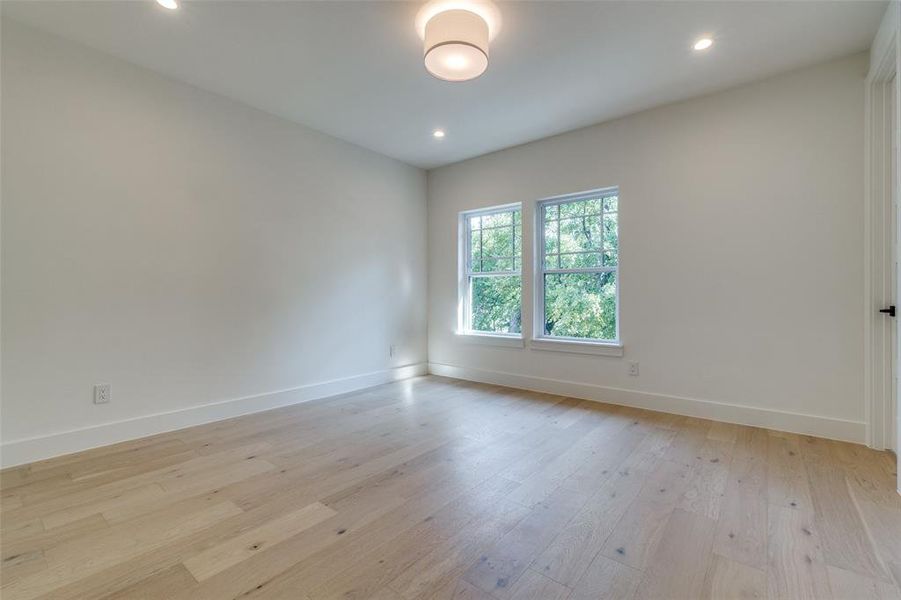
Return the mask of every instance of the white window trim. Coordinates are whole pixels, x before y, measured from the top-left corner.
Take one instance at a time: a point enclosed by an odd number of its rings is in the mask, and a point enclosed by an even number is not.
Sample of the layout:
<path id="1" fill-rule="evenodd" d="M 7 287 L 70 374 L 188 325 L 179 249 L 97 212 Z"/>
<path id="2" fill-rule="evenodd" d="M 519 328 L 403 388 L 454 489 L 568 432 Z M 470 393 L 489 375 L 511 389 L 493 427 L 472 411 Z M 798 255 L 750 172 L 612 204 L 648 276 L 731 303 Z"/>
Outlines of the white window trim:
<path id="1" fill-rule="evenodd" d="M 522 232 L 523 227 L 522 222 L 523 216 L 522 203 L 518 202 L 483 209 L 469 210 L 460 213 L 458 219 L 458 321 L 456 334 L 459 339 L 471 343 L 509 347 L 524 347 L 524 334 L 489 332 L 480 331 L 471 329 L 470 316 L 471 291 L 470 282 L 471 272 L 467 269 L 470 262 L 470 245 L 468 219 L 474 216 L 482 216 L 518 210 L 520 214 L 520 258 L 519 269 L 506 272 L 494 272 L 482 276 L 519 276 L 521 280 L 521 298 L 523 277 L 522 270 L 523 251 Z"/>
<path id="2" fill-rule="evenodd" d="M 459 331 L 455 333 L 461 341 L 472 344 L 518 348 L 524 348 L 525 344 L 524 337 L 520 334 L 511 334 L 471 331 L 464 332 Z"/>
<path id="3" fill-rule="evenodd" d="M 621 281 L 619 269 L 621 265 L 621 254 L 617 246 L 617 267 L 600 267 L 588 269 L 545 269 L 544 207 L 570 202 L 595 198 L 599 196 L 619 194 L 619 186 L 611 186 L 587 191 L 550 197 L 537 201 L 534 212 L 533 291 L 533 336 L 529 347 L 533 349 L 613 356 L 623 356 L 623 347 L 621 335 L 620 301 Z M 569 273 L 595 272 L 616 272 L 616 340 L 588 339 L 545 335 L 544 279 L 546 273 Z M 619 240 L 619 219 L 616 233 Z M 620 207 L 618 202 L 617 215 Z"/>
<path id="4" fill-rule="evenodd" d="M 563 352 L 607 356 L 622 357 L 624 354 L 624 348 L 622 344 L 614 342 L 601 342 L 575 338 L 553 337 L 546 336 L 541 338 L 537 338 L 530 341 L 530 348 L 534 350 Z"/>

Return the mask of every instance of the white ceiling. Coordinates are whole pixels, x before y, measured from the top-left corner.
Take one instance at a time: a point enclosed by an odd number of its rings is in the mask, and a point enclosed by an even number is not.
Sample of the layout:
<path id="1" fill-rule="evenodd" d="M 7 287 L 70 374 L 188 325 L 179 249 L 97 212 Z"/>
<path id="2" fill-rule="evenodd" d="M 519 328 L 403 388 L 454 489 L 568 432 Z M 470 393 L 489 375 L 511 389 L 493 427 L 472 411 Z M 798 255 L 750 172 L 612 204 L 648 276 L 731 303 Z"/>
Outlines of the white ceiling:
<path id="1" fill-rule="evenodd" d="M 182 0 L 180 9 L 168 12 L 151 0 L 121 1 L 2 1 L 2 14 L 58 34 L 176 78 L 418 166 L 431 168 L 657 106 L 869 48 L 887 3 L 853 1 L 499 2 L 504 27 L 492 44 L 490 66 L 483 77 L 467 83 L 440 82 L 427 74 L 421 62 L 422 45 L 412 26 L 419 2 L 306 2 Z M 717 44 L 704 54 L 691 51 L 693 40 L 706 32 L 715 36 Z M 439 126 L 448 136 L 439 142 L 430 135 Z"/>

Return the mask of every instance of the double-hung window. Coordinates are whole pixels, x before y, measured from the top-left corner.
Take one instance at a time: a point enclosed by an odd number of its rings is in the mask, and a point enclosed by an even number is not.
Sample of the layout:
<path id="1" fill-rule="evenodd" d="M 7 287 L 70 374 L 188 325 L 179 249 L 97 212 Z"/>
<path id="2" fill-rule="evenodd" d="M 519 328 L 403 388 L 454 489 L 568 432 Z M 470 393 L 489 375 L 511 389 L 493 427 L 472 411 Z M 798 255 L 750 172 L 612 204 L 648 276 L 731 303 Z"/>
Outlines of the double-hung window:
<path id="1" fill-rule="evenodd" d="M 539 202 L 537 214 L 537 252 L 535 283 L 536 338 L 540 339 L 619 344 L 618 295 L 618 223 L 617 218 L 618 188 L 596 191 L 553 198 Z"/>
<path id="2" fill-rule="evenodd" d="M 522 220 L 520 204 L 462 213 L 463 277 L 461 293 L 463 302 L 462 327 L 464 332 L 491 334 L 522 335 L 522 284 L 521 280 L 522 252 Z"/>

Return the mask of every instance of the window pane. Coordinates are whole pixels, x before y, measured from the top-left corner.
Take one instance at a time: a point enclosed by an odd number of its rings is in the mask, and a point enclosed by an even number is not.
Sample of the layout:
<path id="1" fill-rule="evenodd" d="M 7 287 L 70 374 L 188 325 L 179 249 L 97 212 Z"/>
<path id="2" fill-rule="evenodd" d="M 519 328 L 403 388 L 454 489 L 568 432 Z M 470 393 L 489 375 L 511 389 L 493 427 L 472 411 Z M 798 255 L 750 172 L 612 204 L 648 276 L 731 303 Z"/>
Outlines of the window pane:
<path id="1" fill-rule="evenodd" d="M 558 252 L 558 248 L 557 244 L 558 240 L 557 232 L 558 226 L 558 221 L 545 222 L 544 230 L 545 252 L 547 254 L 555 254 Z"/>
<path id="2" fill-rule="evenodd" d="M 600 250 L 602 241 L 601 230 L 601 215 L 592 215 L 575 218 L 563 219 L 559 221 L 561 252 L 573 252 L 593 250 Z"/>
<path id="3" fill-rule="evenodd" d="M 585 338 L 601 340 L 616 340 L 616 272 L 611 272 L 598 273 L 545 274 L 545 334 L 551 336 Z"/>
<path id="4" fill-rule="evenodd" d="M 514 268 L 512 257 L 498 258 L 490 258 L 485 256 L 482 261 L 482 272 L 488 273 L 502 271 L 512 271 Z"/>
<path id="5" fill-rule="evenodd" d="M 604 248 L 608 250 L 618 250 L 618 232 L 617 213 L 612 213 L 610 214 L 605 214 L 603 218 L 604 234 Z"/>
<path id="6" fill-rule="evenodd" d="M 595 253 L 590 253 L 566 254 L 560 255 L 560 264 L 559 268 L 566 269 L 589 268 L 602 266 L 603 258 L 601 253 Z M 551 269 L 556 267 L 547 267 Z"/>
<path id="7" fill-rule="evenodd" d="M 602 209 L 602 199 L 598 198 L 565 203 L 546 207 L 544 229 L 545 249 L 545 268 L 585 268 L 602 266 L 603 258 L 601 254 L 604 237 Z M 547 215 L 555 211 L 559 212 L 560 220 L 547 220 Z M 612 225 L 615 233 L 615 215 L 607 215 L 613 217 Z M 594 251 L 598 254 L 583 254 Z"/>
<path id="8" fill-rule="evenodd" d="M 480 256 L 481 252 L 480 237 L 480 231 L 472 231 L 470 234 L 470 260 L 471 262 L 470 267 L 471 271 L 481 271 Z"/>
<path id="9" fill-rule="evenodd" d="M 618 196 L 611 196 L 604 198 L 604 211 L 609 212 L 617 212 Z"/>
<path id="10" fill-rule="evenodd" d="M 485 229 L 481 230 L 483 247 L 482 245 L 483 258 L 494 257 L 514 257 L 513 232 L 512 226 L 494 229 Z"/>
<path id="11" fill-rule="evenodd" d="M 604 266 L 609 267 L 618 266 L 618 251 L 605 251 L 604 254 Z"/>
<path id="12" fill-rule="evenodd" d="M 544 207 L 545 215 L 545 221 L 549 221 L 554 220 L 559 218 L 559 205 L 552 205 Z"/>
<path id="13" fill-rule="evenodd" d="M 483 215 L 467 216 L 470 231 L 469 246 L 470 272 L 476 273 L 519 270 L 521 266 L 521 210 L 511 210 L 506 212 Z"/>
<path id="14" fill-rule="evenodd" d="M 509 212 L 497 213 L 482 216 L 482 227 L 484 228 L 505 226 L 510 227 L 512 223 L 512 211 Z"/>
<path id="15" fill-rule="evenodd" d="M 521 229 L 521 211 L 517 211 L 513 213 L 514 220 L 513 235 L 513 246 L 514 270 L 518 270 L 521 266 L 521 254 L 522 250 Z"/>
<path id="16" fill-rule="evenodd" d="M 596 198 L 587 200 L 583 201 L 584 209 L 584 214 L 598 214 L 602 212 L 603 208 L 603 202 L 602 198 Z"/>
<path id="17" fill-rule="evenodd" d="M 595 214 L 600 214 L 602 211 L 602 198 L 595 198 L 562 203 L 559 205 L 560 217 L 562 219 L 574 217 L 578 217 Z"/>
<path id="18" fill-rule="evenodd" d="M 500 277 L 473 277 L 471 288 L 471 326 L 473 330 L 478 331 L 500 333 L 521 333 L 521 276 L 502 276 Z"/>

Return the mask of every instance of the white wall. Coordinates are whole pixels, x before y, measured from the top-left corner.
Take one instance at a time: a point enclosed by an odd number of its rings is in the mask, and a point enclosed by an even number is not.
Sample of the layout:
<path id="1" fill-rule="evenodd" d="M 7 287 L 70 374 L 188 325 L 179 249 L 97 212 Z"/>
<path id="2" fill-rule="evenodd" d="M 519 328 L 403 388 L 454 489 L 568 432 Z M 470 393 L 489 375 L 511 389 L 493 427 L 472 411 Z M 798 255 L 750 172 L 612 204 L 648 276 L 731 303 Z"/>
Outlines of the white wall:
<path id="1" fill-rule="evenodd" d="M 864 436 L 863 369 L 863 134 L 865 53 L 729 91 L 657 109 L 467 161 L 429 172 L 429 361 L 437 373 L 535 388 L 683 413 L 862 441 Z M 525 251 L 530 254 L 534 201 L 543 197 L 615 185 L 620 186 L 621 330 L 626 356 L 614 358 L 475 345 L 456 338 L 457 216 L 462 210 L 520 201 L 524 203 Z M 524 323 L 531 323 L 531 263 L 524 257 Z M 640 361 L 640 377 L 628 377 L 626 361 Z"/>
<path id="2" fill-rule="evenodd" d="M 6 465 L 384 381 L 403 372 L 391 369 L 426 361 L 426 173 L 382 156 L 4 19 L 2 31 L 2 414 L 3 461 Z M 92 385 L 99 382 L 112 383 L 112 403 L 93 405 Z M 397 356 L 389 358 L 390 344 L 397 344 Z M 208 403 L 251 397 L 210 407 Z"/>

